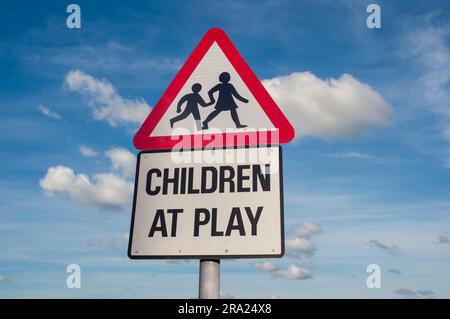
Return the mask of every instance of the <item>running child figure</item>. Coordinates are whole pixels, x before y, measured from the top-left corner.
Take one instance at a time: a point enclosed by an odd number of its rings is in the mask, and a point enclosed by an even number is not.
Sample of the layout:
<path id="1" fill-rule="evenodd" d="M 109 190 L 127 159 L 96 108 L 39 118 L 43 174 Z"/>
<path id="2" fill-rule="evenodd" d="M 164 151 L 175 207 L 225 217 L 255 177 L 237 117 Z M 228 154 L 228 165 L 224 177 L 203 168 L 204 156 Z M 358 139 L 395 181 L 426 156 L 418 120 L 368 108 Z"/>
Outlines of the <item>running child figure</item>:
<path id="1" fill-rule="evenodd" d="M 178 115 L 170 120 L 171 129 L 175 123 L 182 120 L 186 118 L 192 114 L 196 124 L 197 130 L 201 130 L 202 128 L 200 115 L 198 105 L 205 107 L 209 106 L 213 104 L 213 102 L 207 103 L 205 102 L 199 93 L 202 88 L 201 84 L 195 83 L 192 87 L 192 93 L 187 94 L 182 97 L 179 101 L 177 105 L 177 113 L 178 113 L 182 113 Z M 181 112 L 181 107 L 186 101 L 186 106 L 183 112 Z"/>

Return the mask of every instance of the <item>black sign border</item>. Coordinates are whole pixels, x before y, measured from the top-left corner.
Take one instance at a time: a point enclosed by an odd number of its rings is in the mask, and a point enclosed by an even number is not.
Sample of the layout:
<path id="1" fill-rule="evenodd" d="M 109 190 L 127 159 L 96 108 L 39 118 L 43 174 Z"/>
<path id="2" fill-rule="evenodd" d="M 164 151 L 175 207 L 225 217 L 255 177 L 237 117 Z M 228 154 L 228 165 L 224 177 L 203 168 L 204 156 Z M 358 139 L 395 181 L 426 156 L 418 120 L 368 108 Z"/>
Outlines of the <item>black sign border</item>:
<path id="1" fill-rule="evenodd" d="M 145 259 L 239 259 L 262 258 L 280 258 L 284 256 L 285 252 L 285 241 L 284 218 L 284 199 L 283 176 L 282 150 L 281 145 L 272 145 L 268 145 L 242 146 L 215 148 L 210 149 L 206 148 L 192 148 L 178 149 L 144 150 L 139 152 L 138 155 L 135 176 L 135 181 L 132 210 L 132 214 L 128 244 L 128 251 L 127 253 L 129 258 L 134 260 Z M 139 173 L 141 155 L 151 153 L 161 153 L 176 152 L 221 149 L 221 150 L 228 149 L 255 148 L 266 148 L 278 146 L 279 150 L 279 160 L 280 206 L 280 222 L 281 244 L 281 254 L 249 255 L 228 255 L 230 254 L 222 255 L 133 255 L 131 250 L 132 244 L 137 194 L 138 179 Z"/>

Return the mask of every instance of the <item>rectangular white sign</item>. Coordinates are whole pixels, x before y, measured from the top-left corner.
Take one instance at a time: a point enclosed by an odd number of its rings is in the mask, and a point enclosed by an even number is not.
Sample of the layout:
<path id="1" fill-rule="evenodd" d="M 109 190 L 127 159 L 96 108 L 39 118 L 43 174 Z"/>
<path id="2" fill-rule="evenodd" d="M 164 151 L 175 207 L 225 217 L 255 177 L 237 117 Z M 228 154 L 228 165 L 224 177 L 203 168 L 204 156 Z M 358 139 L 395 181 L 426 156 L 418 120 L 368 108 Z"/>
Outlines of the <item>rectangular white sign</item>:
<path id="1" fill-rule="evenodd" d="M 281 146 L 261 146 L 260 147 L 219 149 L 212 150 L 146 151 L 139 153 L 137 168 L 128 254 L 130 258 L 235 258 L 280 257 L 284 255 L 284 237 Z"/>

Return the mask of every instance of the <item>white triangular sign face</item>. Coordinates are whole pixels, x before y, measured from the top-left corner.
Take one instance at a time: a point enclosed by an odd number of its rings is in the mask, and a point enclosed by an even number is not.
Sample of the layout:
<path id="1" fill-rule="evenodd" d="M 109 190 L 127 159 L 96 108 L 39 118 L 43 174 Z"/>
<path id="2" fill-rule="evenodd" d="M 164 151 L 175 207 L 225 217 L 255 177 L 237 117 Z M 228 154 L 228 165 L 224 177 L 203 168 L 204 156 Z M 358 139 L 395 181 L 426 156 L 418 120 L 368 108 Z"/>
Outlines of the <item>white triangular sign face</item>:
<path id="1" fill-rule="evenodd" d="M 287 143 L 293 139 L 295 132 L 292 126 L 226 35 L 222 30 L 215 28 L 208 31 L 187 60 L 134 137 L 134 145 L 139 149 L 172 149 L 192 147 L 192 141 L 200 143 L 199 147 L 223 146 L 262 145 Z"/>
<path id="2" fill-rule="evenodd" d="M 186 134 L 205 134 L 217 132 L 217 130 L 224 132 L 237 132 L 264 131 L 276 129 L 273 124 L 265 113 L 221 49 L 218 44 L 214 42 L 176 97 L 167 109 L 160 121 L 149 136 L 168 136 L 173 134 L 174 129 L 179 128 L 185 129 Z M 237 128 L 235 123 L 232 118 L 232 110 L 226 110 L 222 111 L 208 123 L 209 129 L 204 129 L 197 127 L 196 122 L 192 113 L 186 114 L 190 111 L 186 109 L 188 101 L 185 101 L 181 107 L 181 112 L 177 113 L 177 105 L 185 95 L 189 95 L 193 96 L 192 86 L 197 83 L 201 84 L 202 89 L 198 93 L 206 103 L 210 102 L 208 92 L 217 85 L 221 83 L 218 76 L 226 71 L 230 76 L 229 84 L 231 84 L 239 95 L 248 100 L 248 103 L 244 103 L 233 96 L 234 102 L 237 107 L 236 111 L 240 124 L 248 126 L 244 128 Z M 228 92 L 222 92 L 219 90 L 213 93 L 216 103 L 206 107 L 197 104 L 202 124 L 217 107 L 221 108 L 223 103 L 220 100 L 222 94 L 231 94 Z M 171 119 L 175 119 L 179 116 L 183 117 L 183 112 L 187 117 L 174 123 L 172 128 L 170 122 Z M 233 108 L 232 105 L 223 105 L 224 109 L 228 107 Z M 183 132 L 180 129 L 175 131 Z"/>

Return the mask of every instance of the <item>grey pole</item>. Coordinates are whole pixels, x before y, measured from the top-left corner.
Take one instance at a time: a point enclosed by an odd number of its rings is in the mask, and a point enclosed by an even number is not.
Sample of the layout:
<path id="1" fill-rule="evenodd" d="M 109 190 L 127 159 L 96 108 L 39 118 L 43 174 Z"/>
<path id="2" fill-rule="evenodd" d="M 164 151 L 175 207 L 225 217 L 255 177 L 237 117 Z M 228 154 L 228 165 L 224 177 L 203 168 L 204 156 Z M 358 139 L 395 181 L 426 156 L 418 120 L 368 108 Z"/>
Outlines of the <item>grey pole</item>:
<path id="1" fill-rule="evenodd" d="M 200 259 L 199 280 L 199 299 L 220 299 L 220 259 Z"/>

